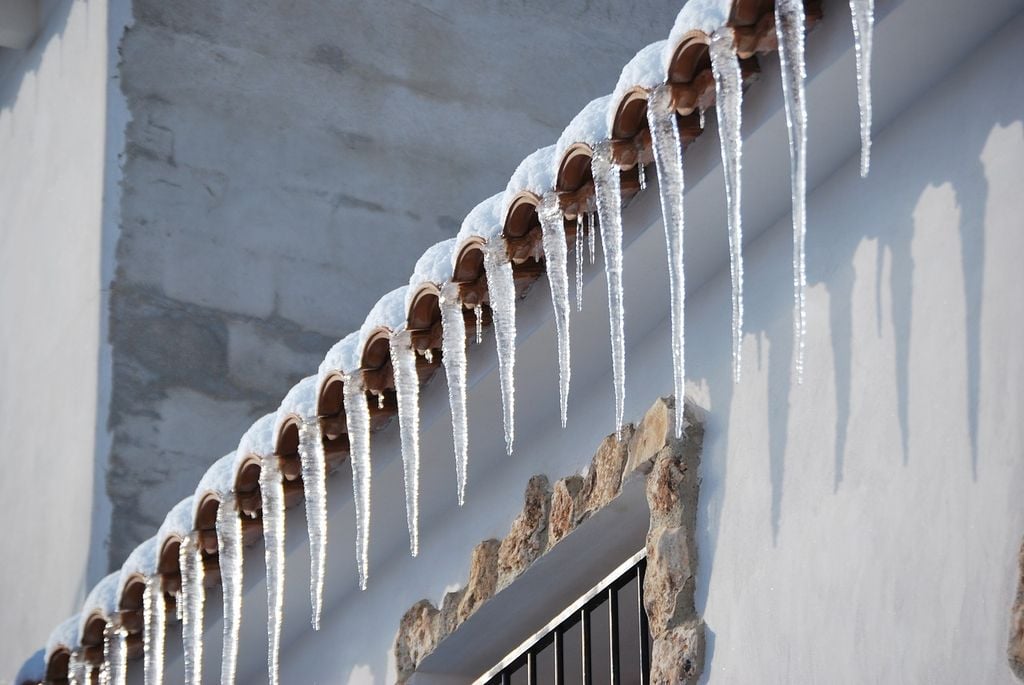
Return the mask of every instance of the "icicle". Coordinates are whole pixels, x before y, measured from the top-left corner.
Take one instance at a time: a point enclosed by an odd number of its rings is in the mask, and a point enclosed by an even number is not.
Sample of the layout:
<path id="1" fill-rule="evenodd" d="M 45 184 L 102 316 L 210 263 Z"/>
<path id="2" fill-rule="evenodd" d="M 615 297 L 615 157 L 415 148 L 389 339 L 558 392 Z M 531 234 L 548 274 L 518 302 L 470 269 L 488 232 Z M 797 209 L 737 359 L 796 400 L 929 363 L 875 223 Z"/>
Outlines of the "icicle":
<path id="1" fill-rule="evenodd" d="M 475 319 L 475 340 L 477 344 L 481 344 L 483 339 L 483 318 L 482 305 L 478 304 L 473 307 Z"/>
<path id="2" fill-rule="evenodd" d="M 643 162 L 639 160 L 639 150 L 638 153 L 638 160 L 637 162 L 639 187 L 641 191 L 646 190 L 646 185 L 645 168 Z"/>
<path id="3" fill-rule="evenodd" d="M 218 508 L 216 523 L 219 563 L 223 593 L 223 641 L 221 675 L 221 685 L 231 685 L 235 682 L 237 665 L 239 633 L 241 620 L 243 577 L 242 520 L 238 511 L 236 494 L 231 493 L 222 500 Z M 309 490 L 307 485 L 307 499 Z"/>
<path id="4" fill-rule="evenodd" d="M 445 370 L 448 387 L 453 429 L 453 438 L 456 463 L 457 487 L 457 495 L 459 506 L 463 506 L 466 484 L 468 452 L 468 433 L 466 383 L 467 373 L 465 320 L 463 314 L 463 306 L 459 298 L 459 285 L 454 283 L 446 283 L 441 290 L 440 305 L 442 316 L 442 360 Z"/>
<path id="5" fill-rule="evenodd" d="M 183 621 L 184 603 L 184 598 L 183 594 L 180 590 L 175 593 L 175 620 L 179 622 Z"/>
<path id="6" fill-rule="evenodd" d="M 89 660 L 85 660 L 83 667 L 83 685 L 92 685 L 94 678 L 95 670 L 95 666 Z"/>
<path id="7" fill-rule="evenodd" d="M 301 474 L 303 484 L 308 537 L 310 549 L 310 584 L 311 620 L 314 630 L 319 630 L 326 562 L 327 526 L 326 481 L 326 461 L 319 418 L 314 416 L 302 421 L 299 430 L 299 450 Z"/>
<path id="8" fill-rule="evenodd" d="M 144 609 L 144 631 L 143 635 L 144 649 L 144 685 L 163 685 L 164 655 L 166 619 L 166 603 L 162 587 L 162 579 L 160 575 L 155 574 L 147 579 L 143 597 Z"/>
<path id="9" fill-rule="evenodd" d="M 423 352 L 425 358 L 428 363 L 433 363 L 433 354 L 432 350 L 429 348 Z"/>
<path id="10" fill-rule="evenodd" d="M 806 166 L 807 114 L 805 100 L 805 18 L 802 0 L 777 0 L 775 11 L 778 42 L 790 148 L 793 234 L 794 331 L 795 361 L 797 381 L 802 384 L 804 365 L 806 322 L 805 290 L 806 286 L 805 249 L 806 229 Z"/>
<path id="11" fill-rule="evenodd" d="M 615 427 L 617 437 L 621 437 L 624 413 L 625 369 L 624 303 L 622 277 L 623 268 L 620 172 L 612 157 L 610 145 L 606 142 L 598 145 L 592 160 L 592 174 L 594 178 L 598 215 L 602 236 L 602 245 L 608 293 L 610 329 L 615 400 Z"/>
<path id="12" fill-rule="evenodd" d="M 516 295 L 512 268 L 504 243 L 497 238 L 494 243 L 487 246 L 484 253 L 484 263 L 498 355 L 506 449 L 508 454 L 512 454 L 514 438 L 514 371 L 516 347 L 515 301 Z"/>
<path id="13" fill-rule="evenodd" d="M 595 265 L 596 245 L 596 235 L 594 223 L 594 217 L 588 212 L 584 214 L 587 231 L 588 239 L 589 261 L 591 265 Z"/>
<path id="14" fill-rule="evenodd" d="M 126 685 L 127 653 L 127 632 L 123 626 L 108 625 L 104 632 L 104 661 L 101 673 L 101 682 L 107 685 Z"/>
<path id="15" fill-rule="evenodd" d="M 403 464 L 407 523 L 410 539 L 410 554 L 415 557 L 418 553 L 418 509 L 420 460 L 419 437 L 419 379 L 416 367 L 416 355 L 412 345 L 411 334 L 404 330 L 391 335 L 390 352 L 397 398 Z"/>
<path id="16" fill-rule="evenodd" d="M 190 685 L 200 685 L 202 681 L 203 637 L 203 623 L 205 596 L 204 579 L 204 570 L 201 548 L 197 533 L 193 533 L 182 540 L 179 550 L 179 560 L 184 606 L 182 612 L 182 629 L 186 683 Z"/>
<path id="17" fill-rule="evenodd" d="M 871 66 L 874 18 L 874 0 L 850 0 L 855 47 L 857 70 L 858 100 L 860 112 L 861 144 L 861 156 L 860 173 L 863 178 L 869 173 L 870 159 L 872 115 L 871 90 Z"/>
<path id="18" fill-rule="evenodd" d="M 703 131 L 706 124 L 705 109 L 701 108 L 699 111 L 699 128 Z"/>
<path id="19" fill-rule="evenodd" d="M 570 320 L 569 287 L 567 267 L 567 250 L 563 217 L 556 194 L 552 193 L 543 198 L 538 208 L 538 215 L 542 229 L 542 242 L 545 256 L 546 268 L 555 316 L 558 350 L 560 413 L 562 427 L 566 427 L 568 398 L 571 374 L 570 349 Z"/>
<path id="20" fill-rule="evenodd" d="M 663 84 L 653 91 L 648 101 L 647 115 L 659 181 L 659 188 L 666 242 L 669 271 L 671 342 L 673 365 L 673 383 L 675 398 L 675 437 L 681 437 L 684 424 L 683 415 L 685 391 L 685 282 L 684 259 L 684 179 L 682 150 L 675 109 L 672 105 L 670 88 Z"/>
<path id="21" fill-rule="evenodd" d="M 742 101 L 741 74 L 738 59 L 734 50 L 734 34 L 732 28 L 724 27 L 712 37 L 710 48 L 711 59 L 716 88 L 716 109 L 719 128 L 728 213 L 729 242 L 731 255 L 733 372 L 735 382 L 739 382 L 741 375 L 741 356 L 743 313 L 743 278 L 741 210 L 741 160 L 742 144 L 741 131 Z"/>
<path id="22" fill-rule="evenodd" d="M 356 541 L 357 547 L 357 561 L 360 589 L 365 590 L 367 586 L 368 572 L 368 552 L 370 536 L 371 476 L 370 451 L 370 420 L 363 379 L 359 370 L 345 376 L 344 389 L 344 405 L 348 427 L 357 531 Z"/>
<path id="23" fill-rule="evenodd" d="M 279 674 L 279 653 L 284 599 L 285 563 L 285 514 L 283 482 L 278 458 L 275 454 L 262 455 L 259 482 L 261 492 L 267 592 L 268 679 L 271 685 L 277 685 Z"/>
<path id="24" fill-rule="evenodd" d="M 69 685 L 82 685 L 84 666 L 83 659 L 78 651 L 73 651 L 70 655 L 67 669 Z"/>
<path id="25" fill-rule="evenodd" d="M 576 230 L 574 251 L 575 263 L 576 303 L 576 310 L 581 313 L 583 306 L 583 267 L 584 237 L 579 215 L 577 215 L 576 224 Z"/>

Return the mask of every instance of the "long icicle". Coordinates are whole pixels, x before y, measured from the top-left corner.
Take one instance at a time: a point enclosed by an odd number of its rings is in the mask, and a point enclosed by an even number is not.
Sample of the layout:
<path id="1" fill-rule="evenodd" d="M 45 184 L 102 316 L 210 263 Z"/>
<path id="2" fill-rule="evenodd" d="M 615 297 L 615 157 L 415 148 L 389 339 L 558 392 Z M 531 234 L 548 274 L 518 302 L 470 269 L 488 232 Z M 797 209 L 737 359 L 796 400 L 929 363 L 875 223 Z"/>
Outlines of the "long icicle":
<path id="1" fill-rule="evenodd" d="M 326 567 L 327 521 L 326 488 L 326 461 L 319 418 L 315 415 L 302 421 L 299 428 L 299 450 L 301 474 L 303 484 L 308 537 L 310 549 L 310 584 L 311 622 L 314 630 L 319 630 L 322 608 L 323 589 Z"/>
<path id="2" fill-rule="evenodd" d="M 416 353 L 413 347 L 410 333 L 406 329 L 392 334 L 390 341 L 390 352 L 397 398 L 404 477 L 405 499 L 411 556 L 417 556 L 419 545 L 418 514 L 420 458 L 419 431 L 419 379 L 416 367 Z"/>
<path id="3" fill-rule="evenodd" d="M 105 679 L 108 685 L 126 685 L 127 653 L 127 630 L 121 625 L 109 625 L 104 632 L 104 659 Z"/>
<path id="4" fill-rule="evenodd" d="M 776 0 L 775 14 L 790 151 L 793 236 L 793 267 L 794 301 L 793 329 L 796 358 L 795 364 L 798 383 L 802 383 L 804 367 L 806 324 L 806 265 L 805 252 L 806 230 L 806 162 L 807 116 L 805 96 L 805 20 L 803 0 Z"/>
<path id="5" fill-rule="evenodd" d="M 159 573 L 147 578 L 143 597 L 144 613 L 144 631 L 143 635 L 144 655 L 144 685 L 163 685 L 164 656 L 166 619 L 166 602 L 162 586 L 162 578 Z"/>
<path id="6" fill-rule="evenodd" d="M 542 229 L 542 241 L 549 284 L 555 317 L 558 351 L 560 412 L 561 424 L 564 429 L 567 423 L 567 412 L 571 373 L 570 348 L 570 303 L 567 248 L 563 216 L 556 193 L 551 193 L 543 198 L 537 210 Z"/>
<path id="7" fill-rule="evenodd" d="M 182 613 L 182 627 L 185 676 L 187 685 L 202 685 L 203 638 L 203 623 L 205 596 L 204 579 L 204 570 L 201 547 L 198 538 L 198 533 L 194 532 L 182 540 L 179 549 L 179 566 L 181 577 L 183 606 Z"/>
<path id="8" fill-rule="evenodd" d="M 576 222 L 575 242 L 574 247 L 575 266 L 576 308 L 577 312 L 582 312 L 583 306 L 583 265 L 584 239 L 582 225 L 579 214 L 577 215 Z"/>
<path id="9" fill-rule="evenodd" d="M 360 590 L 366 590 L 368 575 L 368 555 L 370 535 L 371 479 L 370 446 L 370 418 L 364 383 L 361 372 L 357 370 L 346 375 L 344 383 L 344 405 L 348 429 L 357 530 L 356 540 L 357 562 Z"/>
<path id="10" fill-rule="evenodd" d="M 741 359 L 743 316 L 743 274 L 741 213 L 742 87 L 740 67 L 734 48 L 734 34 L 732 28 L 724 27 L 711 38 L 710 51 L 716 90 L 716 110 L 719 128 L 727 204 L 732 285 L 732 349 L 734 382 L 739 382 L 741 377 Z"/>
<path id="11" fill-rule="evenodd" d="M 850 0 L 850 4 L 855 45 L 855 53 L 857 69 L 858 100 L 860 113 L 861 154 L 860 171 L 861 177 L 867 177 L 870 166 L 871 134 L 872 120 L 871 85 L 871 70 L 874 16 L 874 0 Z"/>
<path id="12" fill-rule="evenodd" d="M 606 142 L 598 145 L 592 159 L 592 174 L 594 178 L 598 217 L 601 232 L 603 257 L 608 289 L 609 316 L 615 401 L 615 428 L 617 437 L 621 439 L 621 429 L 623 424 L 625 391 L 625 356 L 624 299 L 622 279 L 623 259 L 623 239 L 621 209 L 621 188 L 620 171 L 612 156 L 610 144 Z"/>
<path id="13" fill-rule="evenodd" d="M 239 633 L 241 622 L 243 572 L 242 521 L 237 506 L 237 498 L 233 492 L 224 497 L 218 508 L 216 523 L 219 563 L 223 593 L 223 638 L 221 680 L 221 685 L 232 685 L 236 679 Z"/>
<path id="14" fill-rule="evenodd" d="M 506 448 L 507 454 L 511 455 L 513 450 L 515 395 L 514 369 L 516 354 L 515 288 L 512 267 L 504 244 L 499 238 L 488 244 L 484 252 L 484 265 L 488 288 L 488 294 L 493 320 L 499 366 L 499 378 L 501 387 Z"/>
<path id="15" fill-rule="evenodd" d="M 459 285 L 454 283 L 447 283 L 442 287 L 440 295 L 440 307 L 442 315 L 442 362 L 444 366 L 448 387 L 452 422 L 457 481 L 457 497 L 459 506 L 464 505 L 468 460 L 468 429 L 466 387 L 467 369 L 466 340 L 466 330 L 462 304 L 459 298 Z"/>
<path id="16" fill-rule="evenodd" d="M 673 382 L 675 398 L 675 437 L 681 437 L 684 425 L 685 367 L 685 281 L 684 258 L 684 177 L 682 149 L 675 109 L 672 104 L 670 89 L 666 84 L 655 89 L 649 97 L 647 115 L 659 182 L 659 192 L 663 216 L 669 271 L 671 342 L 673 365 Z"/>
<path id="17" fill-rule="evenodd" d="M 70 654 L 67 669 L 69 685 L 82 685 L 84 665 L 83 659 L 77 649 Z"/>
<path id="18" fill-rule="evenodd" d="M 267 587 L 267 599 L 268 623 L 267 627 L 268 647 L 267 659 L 268 667 L 268 679 L 271 685 L 277 685 L 279 676 L 279 653 L 283 615 L 285 568 L 285 515 L 283 481 L 277 454 L 262 455 L 259 482 L 261 492 Z"/>

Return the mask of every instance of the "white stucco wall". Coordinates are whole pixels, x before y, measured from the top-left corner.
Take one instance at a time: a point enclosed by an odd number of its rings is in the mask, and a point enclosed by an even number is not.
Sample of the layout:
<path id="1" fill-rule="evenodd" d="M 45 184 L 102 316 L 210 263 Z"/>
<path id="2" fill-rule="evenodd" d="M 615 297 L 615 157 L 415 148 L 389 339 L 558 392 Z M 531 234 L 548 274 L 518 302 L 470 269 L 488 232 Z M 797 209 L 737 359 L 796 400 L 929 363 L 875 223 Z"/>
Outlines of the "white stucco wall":
<path id="1" fill-rule="evenodd" d="M 105 569 L 104 547 L 109 520 L 103 459 L 94 459 L 97 443 L 103 441 L 105 371 L 101 359 L 104 299 L 103 282 L 110 265 L 103 247 L 104 189 L 109 186 L 108 89 L 107 4 L 106 0 L 39 2 L 43 27 L 26 50 L 0 49 L 0 321 L 0 443 L 4 445 L 3 474 L 0 478 L 0 516 L 5 522 L 0 580 L 3 609 L 0 613 L 0 678 L 13 675 L 24 658 L 44 642 L 52 627 L 76 610 L 86 592 Z"/>
<path id="2" fill-rule="evenodd" d="M 745 201 L 747 310 L 742 383 L 732 384 L 729 353 L 729 292 L 721 174 L 713 132 L 688 153 L 688 373 L 692 394 L 709 410 L 698 517 L 697 606 L 708 625 L 708 682 L 1013 682 L 1004 653 L 1017 552 L 1024 529 L 1024 436 L 1018 426 L 1024 385 L 1024 280 L 1021 275 L 1024 156 L 1024 80 L 1015 65 L 1024 30 L 1020 3 L 991 0 L 982 11 L 956 3 L 909 0 L 884 7 L 876 40 L 876 143 L 871 178 L 859 180 L 852 56 L 845 11 L 835 8 L 810 41 L 811 172 L 807 372 L 802 386 L 793 380 L 788 176 L 777 67 L 769 60 L 746 105 Z M 309 629 L 305 524 L 300 509 L 291 514 L 282 682 L 363 683 L 394 680 L 390 651 L 402 612 L 423 596 L 439 602 L 445 591 L 464 583 L 471 549 L 480 540 L 505 534 L 531 474 L 567 475 L 585 464 L 612 421 L 603 276 L 591 269 L 584 312 L 573 317 L 573 386 L 568 430 L 558 428 L 554 332 L 543 282 L 519 310 L 518 432 L 515 455 L 504 456 L 493 351 L 488 344 L 471 354 L 472 457 L 467 505 L 456 509 L 444 382 L 439 378 L 424 391 L 421 556 L 408 558 L 397 430 L 374 435 L 373 536 L 369 590 L 356 589 L 350 486 L 345 468 L 330 480 L 330 539 L 325 617 L 319 634 Z M 657 198 L 653 189 L 627 209 L 626 299 L 629 350 L 627 418 L 637 419 L 655 396 L 671 391 L 663 247 Z M 260 549 L 248 551 L 241 675 L 262 683 L 265 671 L 265 606 Z M 219 594 L 211 597 L 205 667 L 210 678 L 219 670 Z M 422 683 L 468 682 L 455 654 Z M 181 670 L 172 644 L 172 678 Z"/>

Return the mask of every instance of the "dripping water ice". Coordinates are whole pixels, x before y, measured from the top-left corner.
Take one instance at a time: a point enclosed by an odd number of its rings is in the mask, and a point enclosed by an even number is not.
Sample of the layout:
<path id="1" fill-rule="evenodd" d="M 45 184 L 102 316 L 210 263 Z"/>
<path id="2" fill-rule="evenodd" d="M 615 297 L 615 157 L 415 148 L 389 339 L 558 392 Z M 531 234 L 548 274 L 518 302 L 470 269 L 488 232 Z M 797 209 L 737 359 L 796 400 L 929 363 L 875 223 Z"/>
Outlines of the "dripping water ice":
<path id="1" fill-rule="evenodd" d="M 126 685 L 127 653 L 127 630 L 121 625 L 108 625 L 104 632 L 104 659 L 103 672 L 101 679 L 109 685 Z"/>
<path id="2" fill-rule="evenodd" d="M 805 262 L 806 218 L 806 166 L 807 114 L 805 100 L 805 26 L 803 1 L 799 0 L 776 0 L 775 15 L 790 149 L 793 235 L 793 264 L 794 306 L 793 325 L 796 354 L 795 366 L 798 383 L 803 381 L 806 326 L 806 269 Z"/>
<path id="3" fill-rule="evenodd" d="M 243 571 L 242 532 L 242 521 L 237 508 L 237 499 L 234 493 L 225 496 L 217 509 L 216 528 L 223 599 L 223 641 L 221 675 L 221 685 L 232 685 L 235 681 L 237 664 L 239 633 L 241 622 Z"/>
<path id="4" fill-rule="evenodd" d="M 570 350 L 570 319 L 569 286 L 567 262 L 567 249 L 563 218 L 557 194 L 551 193 L 543 198 L 538 208 L 538 215 L 542 229 L 542 240 L 556 326 L 558 350 L 560 412 L 561 424 L 565 428 L 567 421 L 567 410 L 571 373 Z"/>
<path id="5" fill-rule="evenodd" d="M 370 450 L 370 419 L 364 384 L 361 373 L 356 371 L 346 375 L 344 383 L 344 406 L 348 428 L 354 499 L 356 515 L 356 529 L 357 563 L 360 589 L 365 590 L 367 586 L 368 572 L 368 554 L 370 535 L 371 477 Z"/>
<path id="6" fill-rule="evenodd" d="M 311 622 L 314 630 L 319 630 L 326 563 L 327 510 L 326 501 L 326 463 L 320 423 L 318 417 L 312 416 L 301 422 L 299 429 L 299 449 L 301 476 L 303 484 L 308 537 L 310 548 L 310 584 Z"/>
<path id="7" fill-rule="evenodd" d="M 458 296 L 459 285 L 449 282 L 442 287 L 440 298 L 440 305 L 442 316 L 442 360 L 445 370 L 448 387 L 453 429 L 453 438 L 456 463 L 457 487 L 457 495 L 459 506 L 464 504 L 468 450 L 468 434 L 466 384 L 467 371 L 465 322 L 462 304 Z"/>
<path id="8" fill-rule="evenodd" d="M 673 382 L 675 397 L 675 434 L 677 438 L 681 437 L 683 426 L 683 398 L 685 394 L 685 282 L 684 259 L 684 179 L 682 150 L 675 109 L 671 101 L 671 92 L 668 86 L 662 85 L 655 89 L 649 97 L 647 115 L 658 176 L 669 269 L 671 344 L 673 364 Z"/>
<path id="9" fill-rule="evenodd" d="M 857 70 L 858 100 L 860 112 L 861 156 L 860 173 L 863 178 L 869 173 L 870 161 L 872 114 L 871 91 L 871 69 L 874 17 L 874 0 L 850 0 L 855 47 Z"/>
<path id="10" fill-rule="evenodd" d="M 739 382 L 741 374 L 741 356 L 743 313 L 743 279 L 741 201 L 741 156 L 742 148 L 741 127 L 742 105 L 742 85 L 740 68 L 737 56 L 733 48 L 735 35 L 730 27 L 723 27 L 712 37 L 710 48 L 712 66 L 716 89 L 716 111 L 718 120 L 727 202 L 732 288 L 732 349 L 734 382 Z"/>
<path id="11" fill-rule="evenodd" d="M 584 217 L 588 240 L 589 261 L 592 266 L 595 262 L 596 250 L 596 233 L 594 223 L 594 219 L 591 213 L 588 211 L 584 213 Z"/>
<path id="12" fill-rule="evenodd" d="M 283 484 L 278 457 L 273 453 L 262 456 L 259 480 L 263 518 L 263 529 L 267 586 L 267 600 L 268 622 L 267 626 L 268 648 L 267 658 L 268 668 L 268 680 L 273 685 L 278 684 L 280 642 L 283 613 L 285 569 L 285 513 Z"/>
<path id="13" fill-rule="evenodd" d="M 166 616 L 166 603 L 162 585 L 162 579 L 159 573 L 147 578 L 143 597 L 144 607 L 144 685 L 162 685 L 163 681 Z"/>
<path id="14" fill-rule="evenodd" d="M 496 240 L 488 244 L 484 252 L 484 264 L 491 310 L 493 319 L 499 365 L 499 373 L 502 397 L 504 434 L 507 454 L 512 455 L 514 437 L 514 410 L 515 406 L 514 389 L 514 368 L 516 353 L 515 290 L 512 266 L 502 241 Z"/>
<path id="15" fill-rule="evenodd" d="M 483 339 L 483 314 L 482 305 L 478 304 L 474 306 L 473 310 L 475 318 L 475 341 L 477 344 L 481 344 Z"/>
<path id="16" fill-rule="evenodd" d="M 416 355 L 409 332 L 404 330 L 392 334 L 390 342 L 390 352 L 397 398 L 402 453 L 407 520 L 410 542 L 410 554 L 415 557 L 418 553 L 418 499 L 420 459 L 419 434 L 419 380 L 416 367 Z"/>
<path id="17" fill-rule="evenodd" d="M 583 306 L 583 262 L 584 240 L 582 225 L 580 219 L 580 215 L 577 215 L 576 221 L 575 242 L 574 246 L 575 268 L 576 304 L 577 311 L 581 313 Z"/>
<path id="18" fill-rule="evenodd" d="M 638 181 L 640 190 L 642 191 L 646 190 L 646 175 L 645 168 L 643 162 L 638 159 L 637 165 L 638 173 Z"/>
<path id="19" fill-rule="evenodd" d="M 592 160 L 592 174 L 594 179 L 598 218 L 602 235 L 602 246 L 608 291 L 610 334 L 612 353 L 612 364 L 615 400 L 615 424 L 617 437 L 621 437 L 624 412 L 625 370 L 624 300 L 622 278 L 623 257 L 622 252 L 622 228 L 620 182 L 620 171 L 612 157 L 610 145 L 602 142 L 595 150 Z"/>
<path id="20" fill-rule="evenodd" d="M 191 685 L 200 685 L 202 681 L 203 635 L 203 623 L 205 596 L 202 550 L 199 542 L 198 533 L 194 532 L 182 540 L 179 549 L 179 565 L 181 576 L 183 606 L 182 613 L 182 631 L 186 684 Z"/>

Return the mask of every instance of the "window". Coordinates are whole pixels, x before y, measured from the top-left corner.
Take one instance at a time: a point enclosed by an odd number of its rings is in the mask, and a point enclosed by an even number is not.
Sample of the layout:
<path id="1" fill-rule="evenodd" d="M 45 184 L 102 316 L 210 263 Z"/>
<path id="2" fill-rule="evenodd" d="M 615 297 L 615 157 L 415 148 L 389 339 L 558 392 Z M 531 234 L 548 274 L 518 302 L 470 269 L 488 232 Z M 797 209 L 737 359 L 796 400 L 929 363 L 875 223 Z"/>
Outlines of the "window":
<path id="1" fill-rule="evenodd" d="M 649 681 L 651 642 L 643 600 L 643 582 L 646 565 L 645 555 L 642 551 L 621 566 L 592 590 L 571 605 L 543 629 L 514 651 L 477 681 L 486 685 L 573 685 L 580 682 L 586 685 L 646 685 Z"/>

